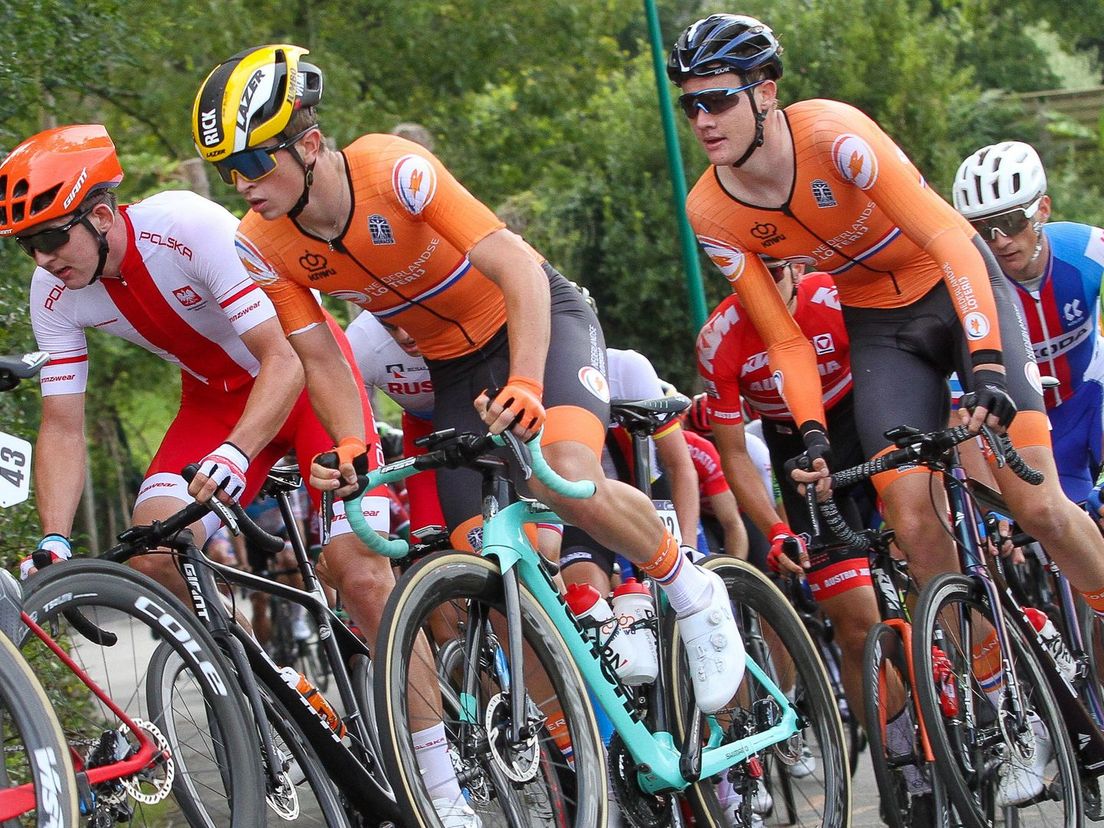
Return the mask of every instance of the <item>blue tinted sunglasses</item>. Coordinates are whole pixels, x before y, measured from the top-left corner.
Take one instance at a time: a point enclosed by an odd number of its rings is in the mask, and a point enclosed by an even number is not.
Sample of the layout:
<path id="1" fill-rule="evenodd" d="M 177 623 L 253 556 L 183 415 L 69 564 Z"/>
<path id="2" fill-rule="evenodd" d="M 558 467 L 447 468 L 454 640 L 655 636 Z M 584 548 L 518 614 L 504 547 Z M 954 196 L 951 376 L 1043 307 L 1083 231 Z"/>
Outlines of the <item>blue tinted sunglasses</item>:
<path id="1" fill-rule="evenodd" d="M 760 80 L 745 85 L 733 88 L 714 88 L 702 90 L 698 92 L 682 94 L 678 99 L 678 103 L 687 117 L 693 120 L 700 111 L 709 114 L 721 114 L 735 107 L 740 102 L 739 93 L 752 88 L 764 82 Z"/>
<path id="2" fill-rule="evenodd" d="M 309 132 L 317 127 L 312 125 L 292 137 L 272 146 L 243 150 L 214 163 L 223 181 L 233 186 L 237 176 L 249 181 L 260 180 L 272 172 L 278 165 L 274 154 L 292 146 Z"/>

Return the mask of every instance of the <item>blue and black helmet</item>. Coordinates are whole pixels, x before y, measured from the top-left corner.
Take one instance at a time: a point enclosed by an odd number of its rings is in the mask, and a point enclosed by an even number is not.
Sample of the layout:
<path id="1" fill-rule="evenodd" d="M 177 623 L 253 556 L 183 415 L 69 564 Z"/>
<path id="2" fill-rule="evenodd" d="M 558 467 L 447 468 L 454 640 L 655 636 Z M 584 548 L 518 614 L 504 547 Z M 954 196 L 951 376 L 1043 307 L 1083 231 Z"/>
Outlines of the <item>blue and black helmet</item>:
<path id="1" fill-rule="evenodd" d="M 757 69 L 766 69 L 773 80 L 783 75 L 781 56 L 783 49 L 771 29 L 756 18 L 743 15 L 715 14 L 691 24 L 681 35 L 671 51 L 667 65 L 667 74 L 673 83 L 680 84 L 688 78 L 713 75 L 731 71 L 744 74 Z"/>

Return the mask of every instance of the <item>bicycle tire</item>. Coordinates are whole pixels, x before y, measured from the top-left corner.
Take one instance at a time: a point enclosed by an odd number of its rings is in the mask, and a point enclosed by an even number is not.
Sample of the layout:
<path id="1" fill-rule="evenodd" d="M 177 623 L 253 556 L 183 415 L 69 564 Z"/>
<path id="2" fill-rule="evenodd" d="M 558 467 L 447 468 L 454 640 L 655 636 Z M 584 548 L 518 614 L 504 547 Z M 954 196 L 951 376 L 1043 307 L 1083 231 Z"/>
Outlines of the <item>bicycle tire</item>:
<path id="1" fill-rule="evenodd" d="M 846 745 L 838 706 L 819 655 L 800 617 L 775 585 L 747 563 L 727 556 L 711 556 L 698 564 L 720 575 L 726 584 L 736 617 L 745 625 L 744 635 L 747 641 L 746 620 L 751 619 L 765 626 L 764 641 L 773 636 L 792 659 L 796 703 L 809 724 L 801 735 L 815 755 L 815 771 L 801 778 L 791 777 L 795 811 L 789 825 L 846 828 L 851 825 L 851 787 Z M 668 616 L 663 626 L 666 658 L 663 667 L 667 678 L 676 744 L 684 739 L 693 715 L 698 715 L 693 703 L 691 685 L 685 678 L 688 669 L 676 620 Z M 729 826 L 733 820 L 724 811 L 716 793 L 723 775 L 694 782 L 683 793 L 699 826 Z M 800 741 L 795 737 L 772 748 L 773 759 L 788 764 L 796 763 Z M 734 698 L 764 698 L 764 694 L 749 670 Z M 745 716 L 745 711 L 737 704 L 711 717 L 725 729 Z M 779 804 L 775 801 L 764 816 L 768 824 L 780 824 L 771 818 Z M 742 815 L 749 823 L 751 814 Z"/>
<path id="2" fill-rule="evenodd" d="M 9 639 L 0 633 L 0 745 L 4 746 L 0 766 L 0 795 L 13 788 L 32 783 L 34 793 L 31 810 L 0 823 L 5 828 L 76 828 L 80 824 L 76 783 L 68 746 L 52 705 L 31 667 Z"/>
<path id="3" fill-rule="evenodd" d="M 605 753 L 579 672 L 547 613 L 523 586 L 520 591 L 522 627 L 526 649 L 529 735 L 518 750 L 499 738 L 508 726 L 509 705 L 481 652 L 463 654 L 463 667 L 480 671 L 475 696 L 444 698 L 446 733 L 455 764 L 460 763 L 472 806 L 489 822 L 486 810 L 500 808 L 494 818 L 505 819 L 507 824 L 556 825 L 583 828 L 606 824 L 607 780 Z M 383 613 L 375 668 L 376 709 L 384 758 L 397 799 L 409 825 L 425 828 L 440 825 L 413 751 L 411 733 L 419 727 L 409 717 L 407 683 L 414 643 L 434 610 L 447 604 L 461 609 L 462 628 L 486 632 L 485 645 L 497 640 L 492 630 L 505 628 L 503 585 L 497 562 L 464 552 L 442 551 L 426 558 L 410 568 L 396 586 Z M 574 752 L 573 768 L 569 766 L 542 719 L 559 708 Z M 459 741 L 460 723 L 447 718 L 452 705 L 465 712 L 474 738 Z M 478 625 L 469 621 L 478 612 L 486 612 L 489 620 Z M 539 685 L 543 710 L 532 700 Z M 437 676 L 437 664 L 426 665 Z M 494 716 L 491 729 L 484 726 Z"/>
<path id="4" fill-rule="evenodd" d="M 981 584 L 971 577 L 945 572 L 931 581 L 921 594 L 914 617 L 913 657 L 918 681 L 915 688 L 936 763 L 962 824 L 971 828 L 988 828 L 1000 820 L 999 810 L 1014 823 L 1074 826 L 1082 824 L 1082 799 L 1077 767 L 1068 733 L 1047 680 L 1016 626 L 1005 616 L 1012 653 L 1003 653 L 1018 675 L 1024 705 L 1034 711 L 1049 736 L 1054 754 L 1040 775 L 1049 785 L 1043 790 L 1061 798 L 999 809 L 996 800 L 997 767 L 1010 761 L 1004 757 L 1012 751 L 998 724 L 998 714 L 972 670 L 972 644 L 959 628 L 961 620 L 982 617 L 991 623 L 994 614 Z M 969 706 L 977 711 L 977 733 L 965 732 L 962 715 L 945 716 L 940 705 L 940 691 L 932 677 L 933 673 L 932 646 L 938 646 L 950 661 L 957 675 L 969 674 L 968 687 L 957 686 L 960 711 Z M 963 626 L 972 635 L 972 620 Z M 971 706 L 963 697 L 970 693 Z"/>
<path id="5" fill-rule="evenodd" d="M 305 807 L 299 802 L 302 785 L 287 783 L 281 790 L 269 791 L 266 801 L 278 816 L 282 806 L 285 814 L 279 821 L 293 821 L 297 824 L 342 827 L 350 824 L 335 787 L 297 725 L 279 700 L 267 694 L 263 700 L 267 720 L 277 748 L 287 760 L 284 773 L 293 758 L 314 798 L 314 807 Z M 150 710 L 166 724 L 166 736 L 174 743 L 175 717 L 166 711 L 173 709 L 178 677 L 186 666 L 175 650 L 163 643 L 155 651 L 151 660 L 147 684 L 147 696 Z M 190 822 L 202 823 L 210 819 L 193 784 L 187 784 L 176 796 Z M 188 783 L 195 779 L 194 775 L 186 774 L 183 779 Z M 183 757 L 177 757 L 178 766 L 186 761 Z M 270 816 L 270 824 L 281 824 Z"/>
<path id="6" fill-rule="evenodd" d="M 930 788 L 927 794 L 911 795 L 901 762 L 906 756 L 890 754 L 886 743 L 887 709 L 886 692 L 887 670 L 893 670 L 904 690 L 904 708 L 900 714 L 917 718 L 912 687 L 904 643 L 898 631 L 884 623 L 877 623 L 868 633 L 863 656 L 863 695 L 865 726 L 875 780 L 879 791 L 882 820 L 891 828 L 950 828 L 950 812 L 945 789 L 940 778 L 923 758 L 923 748 L 920 742 L 919 729 L 915 724 L 912 753 L 917 771 Z"/>
<path id="7" fill-rule="evenodd" d="M 205 777 L 204 802 L 217 817 L 189 819 L 189 823 L 214 828 L 255 826 L 256 815 L 264 808 L 261 768 L 255 733 L 234 676 L 214 642 L 193 613 L 157 583 L 121 564 L 85 559 L 50 566 L 29 582 L 23 608 L 32 618 L 70 644 L 70 655 L 130 718 L 149 721 L 164 735 L 165 720 L 152 715 L 145 695 L 150 658 L 162 641 L 173 648 L 185 662 L 196 692 L 192 711 L 195 733 L 189 735 L 186 746 L 192 753 L 205 744 L 216 772 Z M 61 717 L 70 745 L 73 749 L 92 748 L 113 730 L 129 735 L 121 721 L 88 690 L 73 698 Z M 165 800 L 150 805 L 128 798 L 121 804 L 135 810 L 130 819 L 140 825 L 147 819 L 160 822 L 175 813 L 185 816 L 187 803 L 174 798 L 182 777 L 178 773 Z M 78 617 L 115 636 L 114 642 L 92 640 L 78 632 L 69 619 Z M 21 642 L 24 653 L 42 645 L 28 633 Z M 184 739 L 168 744 L 170 755 L 185 755 Z M 98 804 L 119 796 L 119 790 L 99 792 Z M 158 791 L 160 780 L 137 777 Z"/>

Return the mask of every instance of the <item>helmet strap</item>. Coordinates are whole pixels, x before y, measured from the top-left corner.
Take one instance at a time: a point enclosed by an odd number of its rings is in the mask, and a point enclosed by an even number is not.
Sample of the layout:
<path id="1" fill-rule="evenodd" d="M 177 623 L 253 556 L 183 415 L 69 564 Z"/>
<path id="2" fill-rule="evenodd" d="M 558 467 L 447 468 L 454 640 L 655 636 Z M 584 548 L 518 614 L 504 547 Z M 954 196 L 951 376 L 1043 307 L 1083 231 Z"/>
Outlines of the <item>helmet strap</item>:
<path id="1" fill-rule="evenodd" d="M 761 110 L 756 107 L 753 90 L 749 88 L 746 92 L 755 117 L 755 135 L 745 151 L 738 160 L 732 163 L 732 167 L 741 167 L 764 142 L 764 125 L 767 114 L 767 108 Z"/>
<path id="2" fill-rule="evenodd" d="M 290 219 L 295 219 L 300 215 L 302 211 L 309 203 L 310 193 L 314 177 L 313 173 L 315 162 L 313 162 L 309 165 L 305 164 L 299 154 L 294 147 L 288 147 L 287 150 L 304 171 L 304 185 L 303 190 L 299 198 L 295 204 L 289 211 L 287 215 Z"/>
<path id="3" fill-rule="evenodd" d="M 107 240 L 106 233 L 100 232 L 91 222 L 86 215 L 82 218 L 81 222 L 90 232 L 96 239 L 98 244 L 98 263 L 97 268 L 89 284 L 93 284 L 98 281 L 103 274 L 109 252 L 109 246 Z"/>

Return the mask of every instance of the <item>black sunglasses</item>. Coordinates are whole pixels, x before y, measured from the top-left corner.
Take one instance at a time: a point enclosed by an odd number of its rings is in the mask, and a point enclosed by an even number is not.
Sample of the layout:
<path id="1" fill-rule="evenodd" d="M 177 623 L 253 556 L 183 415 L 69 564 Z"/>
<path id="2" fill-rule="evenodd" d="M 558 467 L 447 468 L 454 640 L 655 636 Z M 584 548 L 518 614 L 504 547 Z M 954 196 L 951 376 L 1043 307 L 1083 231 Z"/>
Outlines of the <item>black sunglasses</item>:
<path id="1" fill-rule="evenodd" d="M 43 230 L 33 234 L 15 237 L 16 241 L 26 254 L 33 258 L 36 251 L 49 254 L 60 248 L 68 242 L 72 228 L 86 219 L 88 210 L 77 214 L 68 222 L 60 226 Z"/>
<path id="2" fill-rule="evenodd" d="M 764 80 L 761 80 L 735 88 L 714 88 L 702 90 L 698 92 L 682 94 L 677 101 L 687 118 L 693 120 L 700 111 L 709 114 L 721 114 L 738 105 L 740 100 L 739 93 L 759 85 Z"/>
<path id="3" fill-rule="evenodd" d="M 990 217 L 970 220 L 971 224 L 986 241 L 994 241 L 998 232 L 1003 236 L 1008 237 L 1016 235 L 1024 231 L 1038 211 L 1041 197 L 1031 204 L 1023 208 L 1019 208 Z"/>
<path id="4" fill-rule="evenodd" d="M 273 146 L 243 150 L 213 163 L 223 181 L 234 186 L 235 178 L 239 176 L 249 181 L 256 181 L 262 179 L 276 169 L 277 165 L 275 154 L 292 146 L 316 126 L 312 125 L 293 136 Z"/>

